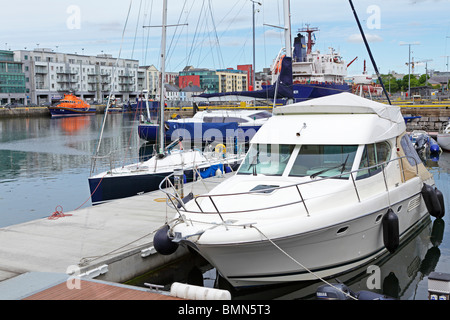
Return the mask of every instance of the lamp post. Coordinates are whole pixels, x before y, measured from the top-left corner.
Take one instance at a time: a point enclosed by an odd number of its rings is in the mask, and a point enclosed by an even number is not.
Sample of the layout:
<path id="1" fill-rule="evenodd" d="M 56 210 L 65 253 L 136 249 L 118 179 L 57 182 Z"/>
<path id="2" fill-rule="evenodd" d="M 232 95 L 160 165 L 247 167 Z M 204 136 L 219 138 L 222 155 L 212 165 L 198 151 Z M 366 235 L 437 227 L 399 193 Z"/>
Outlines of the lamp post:
<path id="1" fill-rule="evenodd" d="M 410 88 L 411 90 L 411 84 L 410 86 L 411 80 L 411 46 L 414 45 L 420 45 L 420 43 L 419 42 L 415 42 L 413 43 L 400 43 L 400 46 L 408 45 L 409 49 L 409 53 L 408 68 L 409 68 L 408 73 L 408 77 L 409 81 L 408 86 L 408 96 L 410 99 L 411 94 L 409 93 L 411 93 Z"/>
<path id="2" fill-rule="evenodd" d="M 449 59 L 450 55 L 445 55 L 447 56 L 441 56 L 445 58 L 446 58 L 446 64 L 447 78 L 447 82 L 446 87 L 447 85 L 447 92 L 449 89 L 449 80 L 450 76 L 448 75 L 449 67 Z M 449 38 L 448 36 L 447 38 Z"/>

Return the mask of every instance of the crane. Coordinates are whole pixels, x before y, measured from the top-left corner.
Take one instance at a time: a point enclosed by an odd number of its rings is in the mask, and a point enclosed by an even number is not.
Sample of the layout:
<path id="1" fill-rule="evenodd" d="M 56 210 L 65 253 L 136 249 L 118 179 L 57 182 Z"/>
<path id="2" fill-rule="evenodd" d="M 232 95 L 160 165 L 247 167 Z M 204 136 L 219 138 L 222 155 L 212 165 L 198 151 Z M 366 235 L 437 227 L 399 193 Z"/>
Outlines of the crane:
<path id="1" fill-rule="evenodd" d="M 347 66 L 347 68 L 355 61 L 358 59 L 358 56 L 354 58 Z"/>

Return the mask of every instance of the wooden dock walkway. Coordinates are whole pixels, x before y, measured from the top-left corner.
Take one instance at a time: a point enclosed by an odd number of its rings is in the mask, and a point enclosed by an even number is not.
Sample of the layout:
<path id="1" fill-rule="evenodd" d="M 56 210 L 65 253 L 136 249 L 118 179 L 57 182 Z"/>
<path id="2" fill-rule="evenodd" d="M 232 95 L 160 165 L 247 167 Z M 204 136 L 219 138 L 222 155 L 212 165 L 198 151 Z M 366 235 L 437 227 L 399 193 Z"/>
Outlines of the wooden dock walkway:
<path id="1" fill-rule="evenodd" d="M 45 218 L 0 229 L 0 282 L 30 272 L 41 272 L 66 274 L 71 270 L 78 274 L 91 274 L 90 278 L 118 283 L 122 283 L 180 257 L 187 252 L 182 247 L 172 256 L 163 256 L 156 253 L 152 246 L 153 234 L 168 220 L 172 219 L 177 212 L 166 205 L 164 193 L 159 190 L 148 193 L 66 213 L 68 215 L 55 219 Z M 222 177 L 205 178 L 202 183 L 197 182 L 196 191 L 200 193 L 207 192 L 231 175 L 227 174 Z M 185 184 L 185 194 L 189 193 L 192 184 Z"/>

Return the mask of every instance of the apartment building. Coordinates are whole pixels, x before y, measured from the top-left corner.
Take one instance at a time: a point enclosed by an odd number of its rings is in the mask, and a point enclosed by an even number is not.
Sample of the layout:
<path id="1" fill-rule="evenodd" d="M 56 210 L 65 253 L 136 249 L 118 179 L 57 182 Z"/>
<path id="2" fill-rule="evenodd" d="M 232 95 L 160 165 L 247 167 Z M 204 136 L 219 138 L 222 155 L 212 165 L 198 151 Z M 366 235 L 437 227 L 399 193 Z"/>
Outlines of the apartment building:
<path id="1" fill-rule="evenodd" d="M 146 68 L 139 68 L 139 60 L 119 59 L 107 54 L 102 54 L 95 56 L 90 56 L 75 54 L 58 53 L 50 49 L 41 48 L 32 50 L 14 50 L 15 60 L 23 64 L 26 83 L 26 90 L 29 102 L 39 104 L 51 103 L 60 99 L 67 93 L 71 92 L 85 100 L 92 102 L 104 103 L 111 92 L 118 101 L 134 101 L 147 86 L 146 81 Z"/>
<path id="2" fill-rule="evenodd" d="M 217 70 L 216 73 L 219 77 L 219 88 L 221 93 L 225 92 L 246 91 L 248 90 L 248 77 L 246 72 L 241 70 L 227 69 Z"/>

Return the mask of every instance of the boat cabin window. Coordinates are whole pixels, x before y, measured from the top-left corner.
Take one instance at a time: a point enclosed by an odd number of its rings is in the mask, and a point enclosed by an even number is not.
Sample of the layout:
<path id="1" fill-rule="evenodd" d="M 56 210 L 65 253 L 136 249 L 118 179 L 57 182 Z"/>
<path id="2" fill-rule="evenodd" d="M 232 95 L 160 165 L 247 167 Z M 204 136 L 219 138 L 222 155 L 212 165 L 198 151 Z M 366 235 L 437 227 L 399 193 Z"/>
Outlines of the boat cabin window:
<path id="1" fill-rule="evenodd" d="M 234 122 L 241 123 L 246 122 L 246 120 L 242 118 L 236 117 L 224 117 L 223 123 L 224 122 L 226 123 L 230 122 Z"/>
<path id="2" fill-rule="evenodd" d="M 206 123 L 224 123 L 235 122 L 239 123 L 246 122 L 246 120 L 238 117 L 228 117 L 216 116 L 214 117 L 204 117 L 203 120 Z"/>
<path id="3" fill-rule="evenodd" d="M 364 170 L 358 171 L 357 178 L 359 179 L 368 177 L 380 172 L 382 171 L 382 167 L 376 165 L 384 163 L 390 160 L 391 152 L 391 148 L 389 143 L 385 141 L 374 144 L 370 144 L 366 145 L 364 149 L 359 168 Z"/>
<path id="4" fill-rule="evenodd" d="M 203 120 L 206 123 L 222 123 L 223 121 L 223 117 L 204 117 Z"/>
<path id="5" fill-rule="evenodd" d="M 295 145 L 282 145 L 252 144 L 246 156 L 237 173 L 238 174 L 261 174 L 275 176 L 281 176 L 283 173 L 294 149 Z"/>
<path id="6" fill-rule="evenodd" d="M 250 118 L 254 120 L 258 119 L 262 119 L 269 118 L 273 115 L 272 114 L 266 111 L 262 111 L 260 112 L 254 113 L 249 115 Z"/>
<path id="7" fill-rule="evenodd" d="M 340 175 L 341 173 L 350 172 L 353 164 L 358 146 L 356 145 L 302 145 L 291 170 L 288 176 L 309 176 L 328 177 Z M 348 178 L 350 175 L 342 175 L 341 178 Z"/>

